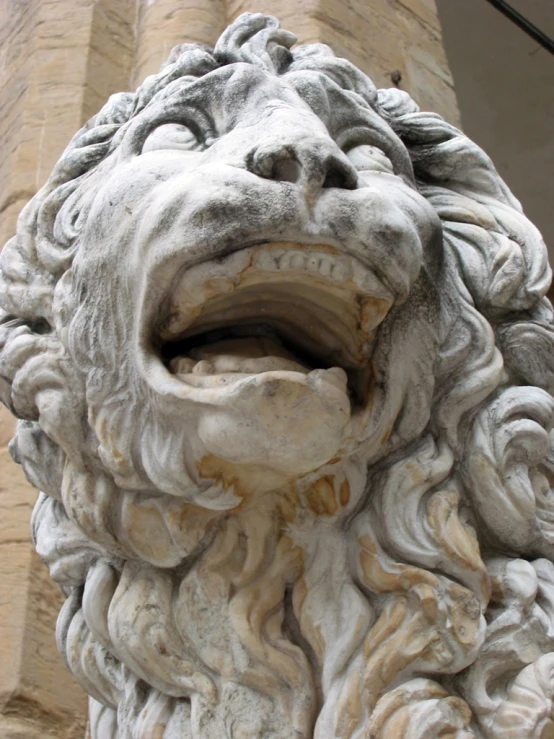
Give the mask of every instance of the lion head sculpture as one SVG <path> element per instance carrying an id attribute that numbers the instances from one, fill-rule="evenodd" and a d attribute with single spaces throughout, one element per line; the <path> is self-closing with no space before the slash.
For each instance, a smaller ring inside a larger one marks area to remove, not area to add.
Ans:
<path id="1" fill-rule="evenodd" d="M 554 335 L 547 291 L 551 279 L 543 242 L 482 151 L 438 115 L 421 112 L 406 92 L 376 89 L 365 75 L 321 44 L 301 46 L 270 17 L 246 14 L 228 28 L 213 48 L 184 44 L 134 93 L 118 94 L 73 138 L 46 184 L 21 213 L 16 235 L 2 251 L 0 335 L 1 398 L 20 419 L 11 449 L 32 483 L 41 490 L 31 525 L 37 549 L 67 598 L 57 625 L 58 645 L 72 672 L 90 695 L 93 738 L 238 739 L 408 739 L 551 736 L 554 683 L 554 572 L 553 443 Z"/>

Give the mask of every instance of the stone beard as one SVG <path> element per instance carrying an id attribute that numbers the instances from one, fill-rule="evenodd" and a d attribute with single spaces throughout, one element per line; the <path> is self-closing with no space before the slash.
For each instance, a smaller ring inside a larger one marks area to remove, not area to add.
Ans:
<path id="1" fill-rule="evenodd" d="M 482 151 L 455 128 L 398 90 L 377 90 L 365 75 L 321 44 L 301 46 L 269 16 L 243 15 L 225 31 L 214 48 L 184 44 L 134 93 L 118 94 L 73 138 L 46 184 L 21 213 L 16 235 L 2 251 L 0 334 L 0 395 L 20 419 L 11 452 L 40 493 L 31 524 L 37 550 L 66 597 L 57 625 L 58 646 L 77 680 L 89 694 L 93 739 L 467 739 L 544 739 L 554 736 L 554 575 L 553 438 L 554 335 L 550 302 L 544 297 L 551 279 L 543 242 Z"/>

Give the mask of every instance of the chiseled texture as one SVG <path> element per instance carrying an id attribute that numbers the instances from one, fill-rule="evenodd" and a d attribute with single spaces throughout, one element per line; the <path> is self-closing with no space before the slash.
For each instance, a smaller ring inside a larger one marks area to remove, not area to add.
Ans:
<path id="1" fill-rule="evenodd" d="M 554 335 L 551 306 L 544 296 L 551 281 L 543 242 L 480 148 L 436 114 L 421 112 L 406 92 L 378 89 L 355 67 L 319 43 L 292 48 L 296 38 L 270 17 L 245 14 L 226 30 L 213 49 L 188 43 L 173 50 L 165 67 L 134 92 L 115 95 L 71 141 L 46 184 L 25 208 L 1 261 L 0 393 L 20 421 L 10 450 L 32 483 L 42 491 L 32 517 L 35 546 L 66 598 L 57 623 L 57 642 L 69 667 L 90 696 L 92 739 L 163 737 L 167 739 L 416 739 L 484 737 L 544 739 L 553 732 L 554 653 L 554 535 L 551 499 Z"/>

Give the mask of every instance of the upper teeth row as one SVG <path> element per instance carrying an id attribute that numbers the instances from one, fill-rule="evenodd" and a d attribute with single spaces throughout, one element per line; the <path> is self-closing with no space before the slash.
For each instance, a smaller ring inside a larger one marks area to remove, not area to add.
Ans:
<path id="1" fill-rule="evenodd" d="M 300 248 L 267 244 L 238 250 L 221 260 L 204 262 L 189 268 L 182 277 L 174 293 L 169 316 L 162 332 L 164 336 L 182 332 L 187 321 L 197 316 L 206 302 L 212 297 L 233 291 L 245 280 L 270 272 L 292 272 L 296 274 L 304 272 L 323 277 L 336 283 L 347 284 L 347 288 L 362 295 L 381 300 L 390 307 L 394 296 L 376 277 L 373 272 L 366 268 L 357 260 L 349 256 L 330 253 L 320 247 L 307 245 Z"/>
<path id="2" fill-rule="evenodd" d="M 267 248 L 256 253 L 253 260 L 253 266 L 259 270 L 268 271 L 304 271 L 317 272 L 336 281 L 343 282 L 351 277 L 351 265 L 349 260 L 332 255 L 308 250 L 302 251 L 289 249 Z"/>

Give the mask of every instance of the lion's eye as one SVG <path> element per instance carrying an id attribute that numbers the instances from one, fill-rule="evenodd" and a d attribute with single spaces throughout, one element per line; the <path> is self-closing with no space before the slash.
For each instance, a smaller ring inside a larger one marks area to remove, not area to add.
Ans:
<path id="1" fill-rule="evenodd" d="M 142 153 L 157 150 L 165 150 L 200 151 L 205 148 L 203 144 L 193 132 L 190 128 L 185 125 L 176 123 L 167 123 L 156 127 L 148 136 L 143 144 Z"/>
<path id="2" fill-rule="evenodd" d="M 358 171 L 373 171 L 390 173 L 394 173 L 393 166 L 390 160 L 379 148 L 369 145 L 359 145 L 352 148 L 345 153 Z"/>

